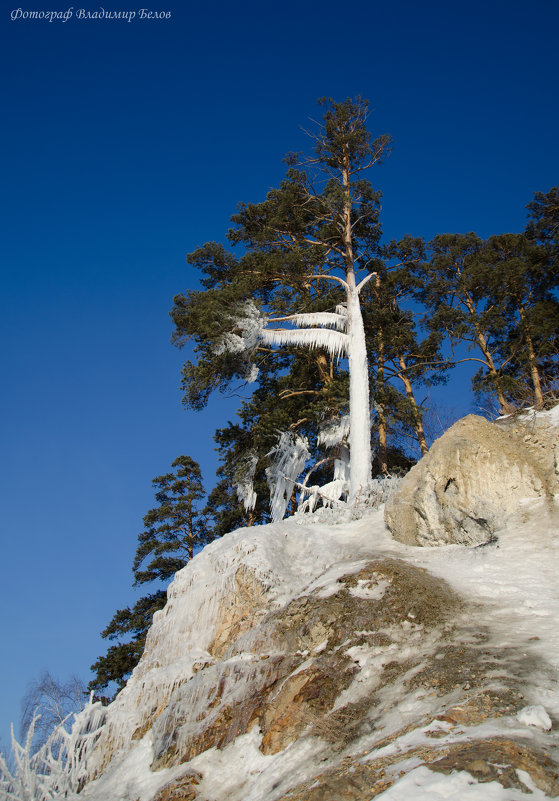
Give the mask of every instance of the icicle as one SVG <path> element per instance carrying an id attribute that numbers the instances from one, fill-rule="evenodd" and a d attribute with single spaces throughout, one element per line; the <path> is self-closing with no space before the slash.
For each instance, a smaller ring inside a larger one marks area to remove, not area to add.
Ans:
<path id="1" fill-rule="evenodd" d="M 256 364 L 251 364 L 245 376 L 246 381 L 249 383 L 254 383 L 257 379 L 260 371 Z"/>
<path id="2" fill-rule="evenodd" d="M 348 322 L 347 314 L 341 314 L 336 311 L 336 313 L 328 312 L 303 313 L 291 315 L 287 318 L 299 327 L 308 326 L 321 326 L 330 328 L 334 328 L 340 331 L 346 331 Z"/>
<path id="3" fill-rule="evenodd" d="M 266 470 L 267 479 L 270 490 L 270 504 L 273 522 L 277 522 L 283 518 L 297 478 L 309 457 L 308 442 L 306 438 L 302 438 L 290 432 L 283 432 L 276 447 L 268 454 L 274 457 L 273 463 Z"/>
<path id="4" fill-rule="evenodd" d="M 339 419 L 331 420 L 323 425 L 318 436 L 317 443 L 327 448 L 331 448 L 337 445 L 347 438 L 349 431 L 349 415 L 342 415 Z"/>
<path id="5" fill-rule="evenodd" d="M 236 467 L 233 478 L 238 498 L 243 504 L 246 511 L 254 509 L 257 498 L 253 485 L 254 476 L 258 460 L 257 454 L 255 450 L 250 450 L 238 458 Z"/>
<path id="6" fill-rule="evenodd" d="M 262 334 L 262 340 L 267 344 L 301 346 L 312 348 L 325 348 L 332 357 L 342 357 L 347 355 L 348 351 L 349 339 L 348 335 L 339 331 L 316 327 L 318 328 L 288 329 L 263 329 Z"/>

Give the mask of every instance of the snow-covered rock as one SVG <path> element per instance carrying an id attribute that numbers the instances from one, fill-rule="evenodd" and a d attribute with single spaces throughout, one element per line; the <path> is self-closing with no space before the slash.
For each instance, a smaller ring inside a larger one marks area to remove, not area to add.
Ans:
<path id="1" fill-rule="evenodd" d="M 558 553 L 542 534 L 550 530 L 549 511 L 540 506 L 532 510 L 537 519 L 527 541 L 512 528 L 507 547 L 473 550 L 458 545 L 422 550 L 395 542 L 384 528 L 382 509 L 356 522 L 324 525 L 313 516 L 237 531 L 210 545 L 175 577 L 166 608 L 156 616 L 143 657 L 127 686 L 107 710 L 107 720 L 88 768 L 91 780 L 75 800 L 104 801 L 366 801 L 377 797 L 414 799 L 407 786 L 447 797 L 467 784 L 472 798 L 521 799 L 523 788 L 535 788 L 535 799 L 558 795 L 557 766 L 547 754 L 557 735 L 544 729 L 559 713 L 555 680 L 558 645 L 554 620 L 559 608 L 555 579 Z"/>
<path id="2" fill-rule="evenodd" d="M 424 549 L 395 540 L 385 526 L 382 506 L 358 520 L 302 514 L 283 522 L 236 531 L 207 546 L 173 580 L 165 609 L 156 614 L 142 658 L 124 690 L 108 708 L 93 756 L 88 756 L 88 783 L 73 801 L 351 801 L 447 798 L 506 801 L 553 798 L 559 796 L 559 766 L 553 756 L 557 751 L 559 648 L 559 591 L 556 579 L 559 569 L 558 508 L 549 495 L 554 468 L 547 455 L 516 450 L 519 433 L 482 422 L 490 431 L 477 448 L 457 438 L 461 479 L 481 492 L 481 476 L 499 473 L 484 454 L 496 442 L 504 490 L 492 490 L 492 503 L 505 505 L 507 528 L 496 531 L 499 542 L 480 549 L 454 544 Z M 479 427 L 477 418 L 457 430 Z M 522 502 L 513 497 L 513 476 Z"/>
<path id="3" fill-rule="evenodd" d="M 386 505 L 386 522 L 395 538 L 407 544 L 422 545 L 438 545 L 446 543 L 477 545 L 489 542 L 510 516 L 517 512 L 527 499 L 552 496 L 559 491 L 556 461 L 558 450 L 558 429 L 543 417 L 531 415 L 504 420 L 495 425 L 476 415 L 469 415 L 456 423 L 435 442 L 428 453 L 405 476 L 399 488 Z"/>

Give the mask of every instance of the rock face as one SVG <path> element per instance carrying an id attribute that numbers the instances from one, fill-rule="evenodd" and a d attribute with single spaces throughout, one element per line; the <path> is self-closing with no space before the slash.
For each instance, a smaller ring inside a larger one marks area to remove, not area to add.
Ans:
<path id="1" fill-rule="evenodd" d="M 386 531 L 382 507 L 359 520 L 311 515 L 233 532 L 208 546 L 174 577 L 165 609 L 155 615 L 143 656 L 127 685 L 110 706 L 86 767 L 88 782 L 74 801 L 370 801 L 374 798 L 482 798 L 484 789 L 471 786 L 487 783 L 487 798 L 509 801 L 533 793 L 536 798 L 559 797 L 559 768 L 552 755 L 557 752 L 559 641 L 557 630 L 559 553 L 554 533 L 559 515 L 547 498 L 557 484 L 553 427 L 505 421 L 496 426 L 471 416 L 452 428 L 433 448 L 400 498 L 393 502 L 387 516 L 400 528 L 400 543 Z M 408 545 L 487 541 L 507 510 L 522 508 L 495 548 L 419 548 Z"/>
<path id="2" fill-rule="evenodd" d="M 404 543 L 414 545 L 438 545 L 448 543 L 478 545 L 490 542 L 494 534 L 520 507 L 524 500 L 553 495 L 559 490 L 557 462 L 558 446 L 557 429 L 538 418 L 513 418 L 494 424 L 474 415 L 470 415 L 455 424 L 433 444 L 430 451 L 405 476 L 399 488 L 386 505 L 385 520 L 394 537 Z"/>
<path id="3" fill-rule="evenodd" d="M 530 677 L 548 675 L 550 668 L 526 635 L 519 633 L 510 645 L 498 638 L 478 601 L 463 596 L 439 574 L 415 563 L 417 551 L 395 542 L 386 534 L 380 511 L 357 522 L 326 526 L 291 521 L 236 532 L 211 545 L 176 576 L 166 609 L 156 616 L 143 657 L 128 684 L 110 707 L 88 770 L 91 780 L 74 801 L 290 801 L 369 801 L 390 788 L 408 770 L 421 768 L 439 781 L 459 770 L 476 782 L 491 782 L 522 791 L 536 787 L 551 798 L 559 793 L 557 766 L 548 753 L 556 734 L 537 728 L 538 720 L 549 721 L 546 710 L 537 711 Z M 421 554 L 436 556 L 438 549 L 420 549 Z M 483 549 L 483 557 L 491 558 L 492 549 Z"/>

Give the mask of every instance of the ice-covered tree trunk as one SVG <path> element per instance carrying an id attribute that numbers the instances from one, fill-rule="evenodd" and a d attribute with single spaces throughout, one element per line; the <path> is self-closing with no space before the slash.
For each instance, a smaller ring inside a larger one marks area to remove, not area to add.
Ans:
<path id="1" fill-rule="evenodd" d="M 349 399 L 350 429 L 349 434 L 350 456 L 350 503 L 370 484 L 371 474 L 370 416 L 368 363 L 364 328 L 359 298 L 359 292 L 352 273 L 349 277 L 347 295 L 348 333 L 349 338 L 348 349 L 349 373 L 350 378 Z"/>
<path id="2" fill-rule="evenodd" d="M 347 357 L 350 380 L 349 414 L 350 420 L 349 442 L 350 446 L 350 502 L 356 499 L 360 492 L 369 486 L 371 475 L 370 419 L 368 366 L 364 328 L 359 298 L 360 290 L 372 275 L 367 276 L 358 286 L 355 282 L 354 273 L 350 272 L 347 281 L 335 278 L 346 290 L 346 305 L 338 307 L 335 313 L 323 312 L 308 314 L 297 314 L 277 319 L 272 322 L 290 322 L 297 326 L 311 325 L 316 327 L 299 329 L 273 328 L 263 327 L 261 337 L 269 345 L 294 345 L 326 348 L 332 357 Z"/>
<path id="3" fill-rule="evenodd" d="M 343 222 L 341 230 L 346 274 L 348 329 L 348 350 L 350 385 L 350 432 L 349 436 L 350 452 L 350 503 L 354 501 L 362 490 L 370 484 L 371 474 L 369 382 L 365 334 L 359 297 L 360 290 L 373 275 L 369 274 L 358 286 L 355 277 L 355 260 L 352 219 L 352 203 L 350 177 L 350 149 L 347 140 L 342 147 L 341 175 L 344 200 L 342 216 Z"/>

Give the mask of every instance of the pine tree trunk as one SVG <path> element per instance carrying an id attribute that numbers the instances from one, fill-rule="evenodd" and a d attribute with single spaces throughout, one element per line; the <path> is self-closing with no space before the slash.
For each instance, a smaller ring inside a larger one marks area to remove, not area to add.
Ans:
<path id="1" fill-rule="evenodd" d="M 370 485 L 371 475 L 370 416 L 368 365 L 365 334 L 358 292 L 355 279 L 351 216 L 351 202 L 348 145 L 345 145 L 342 179 L 344 193 L 343 222 L 343 238 L 345 254 L 347 293 L 348 332 L 349 340 L 348 352 L 350 383 L 349 401 L 350 413 L 350 430 L 349 434 L 350 456 L 350 486 L 349 501 L 354 501 L 362 491 Z"/>
<path id="2" fill-rule="evenodd" d="M 523 334 L 526 344 L 531 377 L 534 390 L 535 402 L 536 408 L 542 409 L 544 405 L 544 401 L 540 378 L 533 341 L 530 335 L 524 307 L 520 304 L 519 311 L 523 329 Z"/>
<path id="3" fill-rule="evenodd" d="M 408 375 L 407 366 L 402 355 L 399 355 L 399 363 L 401 371 L 399 375 L 404 384 L 406 395 L 411 406 L 415 432 L 422 455 L 424 455 L 428 452 L 428 448 L 422 422 L 421 414 L 416 400 L 414 394 L 411 382 Z"/>
<path id="4" fill-rule="evenodd" d="M 316 362 L 319 374 L 320 380 L 323 386 L 323 389 L 326 389 L 333 379 L 333 364 L 331 358 L 329 361 L 324 353 L 319 353 L 316 357 Z"/>
<path id="5" fill-rule="evenodd" d="M 387 428 L 385 406 L 384 401 L 377 407 L 378 423 L 378 453 L 379 469 L 382 474 L 388 474 L 387 447 Z M 382 389 L 384 395 L 384 385 L 385 381 L 384 372 L 384 335 L 381 327 L 378 331 L 379 343 L 378 347 L 377 380 L 378 384 Z"/>
<path id="6" fill-rule="evenodd" d="M 471 298 L 466 297 L 465 302 L 473 322 L 479 347 L 485 359 L 488 370 L 490 374 L 495 380 L 495 390 L 498 400 L 501 413 L 506 414 L 512 411 L 514 407 L 507 401 L 502 391 L 498 388 L 497 381 L 499 375 L 492 358 L 485 336 L 478 326 L 476 320 L 476 313 Z"/>
<path id="7" fill-rule="evenodd" d="M 381 403 L 377 410 L 378 418 L 378 440 L 379 444 L 378 457 L 380 472 L 385 475 L 388 475 L 387 445 L 387 430 L 385 405 Z"/>

